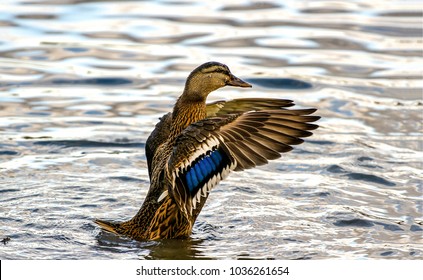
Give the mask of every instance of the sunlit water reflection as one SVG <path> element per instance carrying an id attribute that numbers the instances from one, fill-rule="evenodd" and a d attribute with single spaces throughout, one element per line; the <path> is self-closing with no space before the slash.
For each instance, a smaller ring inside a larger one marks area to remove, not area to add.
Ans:
<path id="1" fill-rule="evenodd" d="M 271 1 L 265 2 L 225 1 L 109 1 L 5 0 L 0 5 L 0 237 L 0 259 L 324 259 L 328 258 L 359 259 L 375 258 L 421 259 L 423 254 L 422 181 L 422 51 L 421 3 L 417 1 Z M 101 232 L 91 221 L 95 218 L 122 220 L 132 217 L 141 205 L 149 185 L 144 148 L 146 139 L 160 116 L 169 111 L 182 88 L 187 74 L 196 66 L 210 59 L 226 63 L 236 75 L 252 83 L 253 89 L 226 88 L 213 93 L 208 100 L 244 97 L 272 97 L 293 99 L 301 106 L 318 108 L 320 129 L 301 146 L 265 167 L 233 174 L 213 191 L 194 228 L 192 238 L 184 241 L 138 242 Z"/>

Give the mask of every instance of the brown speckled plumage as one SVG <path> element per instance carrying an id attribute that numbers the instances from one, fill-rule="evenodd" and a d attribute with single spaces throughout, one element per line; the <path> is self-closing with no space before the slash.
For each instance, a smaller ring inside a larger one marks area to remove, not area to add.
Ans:
<path id="1" fill-rule="evenodd" d="M 209 93 L 226 85 L 242 87 L 252 86 L 231 74 L 227 66 L 216 62 L 208 62 L 196 68 L 187 79 L 184 91 L 177 101 L 172 112 L 163 116 L 148 139 L 146 145 L 146 153 L 151 185 L 143 205 L 138 212 L 130 221 L 115 223 L 98 220 L 94 221 L 106 231 L 140 240 L 150 240 L 170 238 L 187 238 L 191 233 L 193 225 L 205 203 L 211 189 L 227 176 L 232 171 L 239 171 L 265 164 L 270 160 L 280 157 L 280 153 L 287 152 L 292 149 L 291 145 L 296 145 L 303 142 L 302 138 L 312 135 L 310 131 L 319 126 L 309 123 L 318 120 L 319 116 L 310 116 L 316 109 L 306 109 L 292 110 L 286 108 L 294 105 L 291 100 L 250 98 L 214 102 L 206 105 L 206 99 Z"/>

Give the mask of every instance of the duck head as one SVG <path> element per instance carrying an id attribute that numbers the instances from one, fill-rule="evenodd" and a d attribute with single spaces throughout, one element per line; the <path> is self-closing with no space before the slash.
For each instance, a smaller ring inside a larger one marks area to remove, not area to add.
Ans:
<path id="1" fill-rule="evenodd" d="M 183 96 L 191 100 L 200 101 L 205 101 L 209 93 L 222 87 L 226 86 L 247 87 L 251 87 L 250 84 L 240 79 L 231 73 L 228 67 L 224 64 L 217 62 L 208 62 L 201 65 L 192 71 L 188 77 L 186 82 L 184 91 Z"/>

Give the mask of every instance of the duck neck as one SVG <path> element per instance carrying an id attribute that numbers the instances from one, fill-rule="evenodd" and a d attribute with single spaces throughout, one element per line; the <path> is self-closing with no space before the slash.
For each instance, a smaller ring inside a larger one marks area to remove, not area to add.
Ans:
<path id="1" fill-rule="evenodd" d="M 172 116 L 172 122 L 170 134 L 169 138 L 175 138 L 187 127 L 191 124 L 205 118 L 206 116 L 206 107 L 205 100 L 194 100 L 190 99 L 188 100 L 182 95 L 177 101 L 173 109 Z"/>

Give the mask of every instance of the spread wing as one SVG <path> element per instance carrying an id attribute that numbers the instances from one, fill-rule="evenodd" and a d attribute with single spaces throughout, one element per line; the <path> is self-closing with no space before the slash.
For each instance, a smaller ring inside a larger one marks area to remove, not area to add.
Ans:
<path id="1" fill-rule="evenodd" d="M 147 160 L 149 176 L 151 181 L 151 173 L 153 169 L 153 157 L 156 152 L 157 148 L 165 142 L 168 138 L 170 130 L 172 115 L 171 113 L 167 113 L 161 117 L 159 122 L 156 124 L 155 128 L 148 138 L 146 142 L 145 151 Z"/>
<path id="2" fill-rule="evenodd" d="M 289 110 L 281 108 L 276 110 L 273 106 L 266 110 L 253 111 L 234 113 L 224 115 L 218 114 L 214 117 L 206 118 L 187 127 L 178 138 L 169 161 L 169 170 L 172 182 L 169 192 L 173 197 L 182 211 L 188 215 L 196 218 L 204 204 L 211 190 L 232 171 L 239 171 L 265 164 L 270 160 L 280 157 L 280 153 L 292 150 L 291 145 L 296 145 L 303 142 L 302 138 L 312 135 L 310 131 L 317 128 L 317 124 L 310 124 L 321 117 L 315 116 L 309 116 L 317 109 L 309 109 Z"/>

